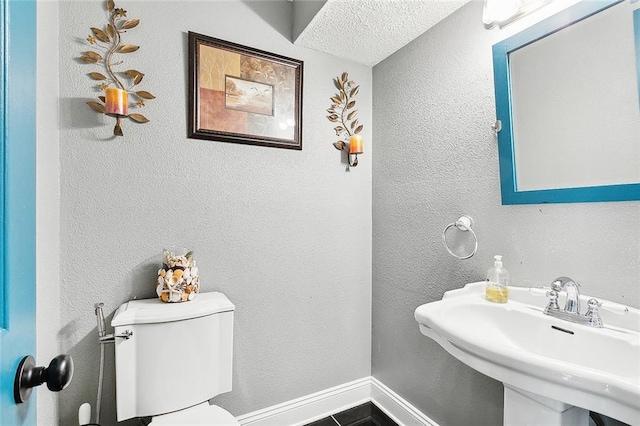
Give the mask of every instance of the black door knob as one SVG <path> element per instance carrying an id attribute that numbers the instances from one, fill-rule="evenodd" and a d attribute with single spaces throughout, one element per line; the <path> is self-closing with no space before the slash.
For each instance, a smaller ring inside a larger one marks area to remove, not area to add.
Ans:
<path id="1" fill-rule="evenodd" d="M 32 392 L 32 388 L 46 382 L 49 390 L 57 392 L 66 388 L 72 379 L 74 367 L 72 358 L 68 355 L 58 355 L 51 361 L 48 367 L 36 367 L 34 358 L 30 355 L 24 357 L 19 364 L 16 374 L 14 384 L 14 398 L 16 403 L 22 403 L 28 400 Z"/>

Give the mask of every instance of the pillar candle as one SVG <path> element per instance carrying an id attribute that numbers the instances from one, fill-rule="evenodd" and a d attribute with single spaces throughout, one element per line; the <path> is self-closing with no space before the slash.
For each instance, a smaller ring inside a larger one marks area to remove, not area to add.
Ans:
<path id="1" fill-rule="evenodd" d="M 350 136 L 350 146 L 349 153 L 352 154 L 359 154 L 363 153 L 363 139 L 361 135 L 357 134 Z"/>
<path id="2" fill-rule="evenodd" d="M 127 91 L 113 87 L 107 87 L 105 96 L 106 100 L 105 105 L 105 114 L 125 116 L 128 115 L 128 95 Z"/>

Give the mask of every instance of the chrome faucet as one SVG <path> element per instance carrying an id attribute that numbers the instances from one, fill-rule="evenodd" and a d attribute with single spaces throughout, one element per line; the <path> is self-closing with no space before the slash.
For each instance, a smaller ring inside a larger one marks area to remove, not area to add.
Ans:
<path id="1" fill-rule="evenodd" d="M 598 328 L 602 328 L 603 324 L 598 312 L 598 308 L 600 304 L 595 298 L 588 301 L 588 309 L 584 316 L 580 314 L 580 299 L 579 284 L 575 281 L 568 277 L 563 276 L 555 279 L 551 285 L 551 290 L 547 292 L 549 301 L 544 311 L 544 314 L 557 318 L 576 323 Z M 566 291 L 567 296 L 564 309 L 559 308 L 557 301 L 560 292 Z"/>
<path id="2" fill-rule="evenodd" d="M 579 314 L 580 312 L 579 297 L 580 299 L 579 284 L 570 278 L 563 276 L 555 279 L 551 284 L 551 288 L 559 293 L 562 291 L 566 291 L 567 297 L 564 310 L 565 312 Z"/>

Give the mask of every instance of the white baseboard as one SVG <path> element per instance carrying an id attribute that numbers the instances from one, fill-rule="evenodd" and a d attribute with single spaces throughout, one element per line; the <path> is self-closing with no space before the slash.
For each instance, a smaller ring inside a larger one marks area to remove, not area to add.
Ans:
<path id="1" fill-rule="evenodd" d="M 438 424 L 416 408 L 411 404 L 381 382 L 370 376 L 371 384 L 371 401 L 383 411 L 400 426 L 438 426 Z"/>
<path id="2" fill-rule="evenodd" d="M 362 404 L 371 401 L 383 411 L 400 426 L 438 426 L 436 423 L 375 378 L 369 376 L 312 394 L 236 417 L 241 426 L 300 426 Z"/>
<path id="3" fill-rule="evenodd" d="M 243 426 L 283 426 L 287 425 L 296 426 L 303 425 L 364 403 L 370 401 L 371 385 L 370 377 L 366 377 L 283 403 L 237 417 L 238 422 Z"/>

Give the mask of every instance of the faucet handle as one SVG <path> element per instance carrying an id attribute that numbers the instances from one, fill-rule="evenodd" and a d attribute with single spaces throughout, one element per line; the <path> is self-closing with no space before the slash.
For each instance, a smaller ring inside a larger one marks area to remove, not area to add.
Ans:
<path id="1" fill-rule="evenodd" d="M 546 296 L 547 296 L 549 300 L 547 305 L 544 310 L 544 313 L 547 314 L 551 311 L 559 311 L 559 306 L 557 302 L 558 298 L 558 291 L 554 290 L 551 290 L 546 292 Z"/>
<path id="2" fill-rule="evenodd" d="M 599 315 L 598 308 L 602 304 L 592 297 L 587 303 L 588 310 L 585 314 L 587 321 L 587 325 L 597 328 L 602 328 L 603 326 L 602 320 Z"/>

